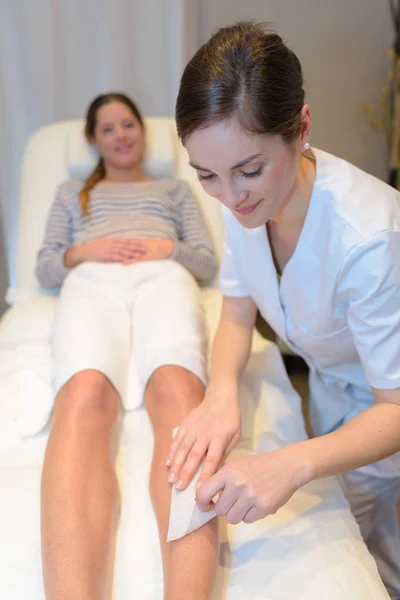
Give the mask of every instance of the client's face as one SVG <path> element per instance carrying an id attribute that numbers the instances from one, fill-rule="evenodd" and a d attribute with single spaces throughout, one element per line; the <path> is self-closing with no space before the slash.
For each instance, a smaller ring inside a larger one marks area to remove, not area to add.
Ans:
<path id="1" fill-rule="evenodd" d="M 96 117 L 96 126 L 94 136 L 92 142 L 94 146 L 103 158 L 106 168 L 131 169 L 139 164 L 142 160 L 144 148 L 144 132 L 140 123 L 128 106 L 118 101 L 114 101 L 99 108 Z"/>

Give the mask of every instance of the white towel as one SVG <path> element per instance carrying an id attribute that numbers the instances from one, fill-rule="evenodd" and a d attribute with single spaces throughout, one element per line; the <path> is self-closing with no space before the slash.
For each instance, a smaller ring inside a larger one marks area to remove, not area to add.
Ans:
<path id="1" fill-rule="evenodd" d="M 23 439 L 31 437 L 42 431 L 48 422 L 52 411 L 54 400 L 54 394 L 51 383 L 51 352 L 49 343 L 45 341 L 38 341 L 29 343 L 19 344 L 16 349 L 18 370 L 16 376 L 18 387 L 18 430 Z"/>

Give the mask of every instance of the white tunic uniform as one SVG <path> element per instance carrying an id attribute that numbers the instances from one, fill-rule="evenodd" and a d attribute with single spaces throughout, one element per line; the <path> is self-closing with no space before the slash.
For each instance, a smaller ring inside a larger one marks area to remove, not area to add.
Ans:
<path id="1" fill-rule="evenodd" d="M 252 230 L 242 227 L 229 210 L 223 208 L 226 234 L 223 263 L 221 273 L 221 290 L 224 295 L 236 297 L 252 296 L 263 317 L 289 346 L 306 361 L 310 369 L 311 422 L 315 433 L 319 435 L 332 431 L 373 403 L 371 386 L 381 389 L 400 389 L 400 195 L 398 191 L 345 161 L 314 148 L 316 163 L 316 178 L 305 222 L 294 253 L 285 268 L 279 283 L 265 225 Z M 365 476 L 390 478 L 395 488 L 400 489 L 400 452 L 392 457 L 363 469 Z M 397 589 L 394 598 L 400 598 L 400 578 Z M 400 571 L 400 542 L 397 548 Z"/>

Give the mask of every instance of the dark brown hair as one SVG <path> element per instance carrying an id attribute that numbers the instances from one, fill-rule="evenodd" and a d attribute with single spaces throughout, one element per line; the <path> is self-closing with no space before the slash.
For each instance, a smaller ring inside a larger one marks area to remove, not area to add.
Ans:
<path id="1" fill-rule="evenodd" d="M 94 137 L 97 120 L 97 116 L 98 110 L 103 106 L 115 102 L 119 102 L 125 105 L 129 108 L 144 130 L 144 124 L 143 119 L 137 107 L 131 99 L 122 93 L 112 92 L 100 95 L 94 99 L 88 108 L 86 116 L 86 122 L 84 132 L 87 139 L 89 140 Z M 83 213 L 89 215 L 89 192 L 95 185 L 105 177 L 105 168 L 103 158 L 100 158 L 98 164 L 86 180 L 82 189 L 79 194 L 79 198 Z"/>
<path id="2" fill-rule="evenodd" d="M 296 55 L 285 45 L 280 36 L 270 30 L 266 24 L 249 21 L 219 29 L 196 53 L 186 67 L 182 77 L 176 105 L 176 119 L 178 134 L 183 144 L 194 131 L 231 118 L 236 117 L 244 129 L 252 133 L 264 133 L 279 134 L 288 144 L 300 135 L 301 121 L 301 113 L 304 102 L 303 77 L 300 63 Z"/>

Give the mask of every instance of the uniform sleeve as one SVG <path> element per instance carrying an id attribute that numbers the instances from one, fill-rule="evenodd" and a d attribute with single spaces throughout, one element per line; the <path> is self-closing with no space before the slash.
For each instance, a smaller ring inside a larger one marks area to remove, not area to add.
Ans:
<path id="1" fill-rule="evenodd" d="M 64 183 L 59 188 L 50 210 L 47 223 L 43 242 L 37 257 L 36 268 L 36 275 L 41 286 L 46 289 L 56 288 L 60 286 L 69 271 L 64 264 L 64 256 L 66 252 L 72 245 L 72 221 L 70 212 L 66 200 L 67 190 Z"/>
<path id="2" fill-rule="evenodd" d="M 176 243 L 174 251 L 170 258 L 178 262 L 190 271 L 195 278 L 201 281 L 206 281 L 212 278 L 215 274 L 218 268 L 218 261 L 212 240 L 211 234 L 204 216 L 193 193 L 188 185 L 184 182 L 180 182 L 176 194 L 176 205 L 177 215 L 176 222 L 179 239 Z"/>
<path id="3" fill-rule="evenodd" d="M 242 276 L 238 262 L 234 254 L 239 250 L 236 245 L 240 244 L 240 239 L 236 239 L 235 245 L 235 232 L 231 220 L 235 218 L 223 207 L 223 212 L 225 231 L 225 237 L 222 261 L 220 273 L 220 288 L 222 295 L 230 297 L 246 297 L 251 296 L 250 292 L 243 276 Z"/>
<path id="4" fill-rule="evenodd" d="M 340 293 L 345 295 L 348 305 L 348 320 L 356 347 L 368 381 L 372 387 L 379 389 L 394 389 L 400 386 L 400 231 L 385 231 L 372 239 L 362 243 L 352 250 L 346 261 L 340 277 L 339 287 Z"/>

